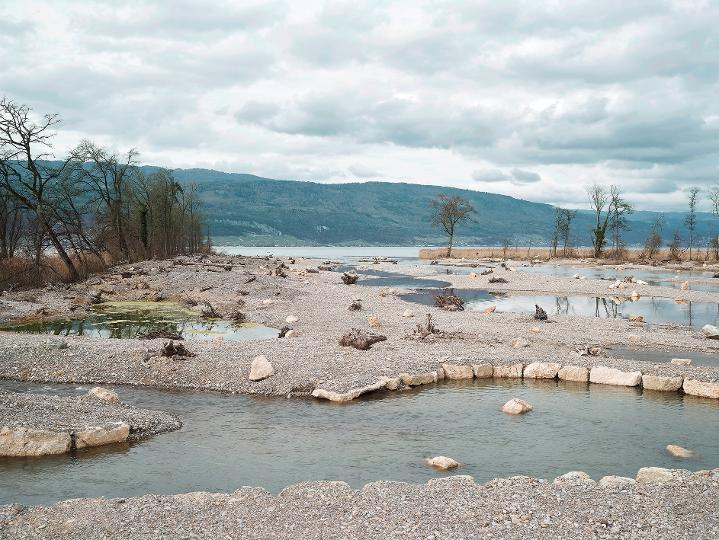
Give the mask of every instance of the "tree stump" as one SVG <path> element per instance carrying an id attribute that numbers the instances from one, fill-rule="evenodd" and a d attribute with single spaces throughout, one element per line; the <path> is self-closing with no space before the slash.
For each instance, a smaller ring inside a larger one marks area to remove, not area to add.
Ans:
<path id="1" fill-rule="evenodd" d="M 343 273 L 342 280 L 343 281 L 345 285 L 350 285 L 358 283 L 359 275 L 355 275 L 347 273 Z"/>
<path id="2" fill-rule="evenodd" d="M 489 283 L 508 283 L 508 282 L 505 278 L 499 277 L 492 277 L 488 279 Z"/>
<path id="3" fill-rule="evenodd" d="M 545 310 L 539 306 L 535 304 L 535 312 L 534 319 L 544 321 L 548 320 L 548 316 Z"/>
<path id="4" fill-rule="evenodd" d="M 464 310 L 464 300 L 457 296 L 451 295 L 438 295 L 434 297 L 436 306 L 444 310 L 449 311 L 460 311 Z"/>
<path id="5" fill-rule="evenodd" d="M 176 344 L 171 340 L 163 345 L 160 352 L 161 356 L 168 357 L 180 356 L 185 357 L 193 357 L 196 355 L 188 350 L 184 345 L 180 343 Z"/>
<path id="6" fill-rule="evenodd" d="M 353 347 L 359 350 L 368 350 L 377 342 L 385 341 L 387 337 L 383 335 L 367 332 L 360 329 L 353 328 L 347 333 L 342 336 L 339 341 L 339 345 L 346 347 Z"/>

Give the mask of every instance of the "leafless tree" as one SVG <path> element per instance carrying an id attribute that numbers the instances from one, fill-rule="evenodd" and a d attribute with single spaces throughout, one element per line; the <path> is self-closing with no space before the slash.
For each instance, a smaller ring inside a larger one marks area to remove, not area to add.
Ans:
<path id="1" fill-rule="evenodd" d="M 590 204 L 590 208 L 595 212 L 595 227 L 592 232 L 592 241 L 594 249 L 594 257 L 598 259 L 601 255 L 606 241 L 606 232 L 609 222 L 609 212 L 604 211 L 610 199 L 609 195 L 604 187 L 597 184 L 595 184 L 587 189 Z"/>
<path id="2" fill-rule="evenodd" d="M 609 225 L 612 235 L 612 245 L 615 259 L 619 258 L 623 249 L 623 244 L 621 236 L 623 231 L 629 227 L 627 215 L 633 213 L 633 206 L 622 197 L 621 190 L 618 186 L 612 185 L 610 189 L 608 213 L 609 217 Z"/>
<path id="3" fill-rule="evenodd" d="M 695 239 L 695 233 L 697 221 L 696 213 L 697 197 L 700 190 L 695 187 L 689 189 L 688 208 L 689 210 L 685 219 L 685 224 L 689 233 L 688 245 L 689 249 L 689 260 L 692 261 L 692 251 Z"/>
<path id="4" fill-rule="evenodd" d="M 469 201 L 459 196 L 448 197 L 444 194 L 439 194 L 436 198 L 430 201 L 430 206 L 434 211 L 431 223 L 436 227 L 441 226 L 448 238 L 447 257 L 451 257 L 454 235 L 457 224 L 470 220 L 470 214 L 475 211 L 473 207 Z"/>

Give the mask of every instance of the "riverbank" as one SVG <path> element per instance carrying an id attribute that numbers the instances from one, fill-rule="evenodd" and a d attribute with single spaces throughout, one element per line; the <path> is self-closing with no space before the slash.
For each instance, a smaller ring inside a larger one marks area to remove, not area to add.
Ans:
<path id="1" fill-rule="evenodd" d="M 288 487 L 276 497 L 261 488 L 243 487 L 231 494 L 197 492 L 167 497 L 149 496 L 121 499 L 85 499 L 68 501 L 47 507 L 0 506 L 0 534 L 12 538 L 52 538 L 59 539 L 92 538 L 240 538 L 244 539 L 311 538 L 497 538 L 510 539 L 541 538 L 712 538 L 719 535 L 719 469 L 691 473 L 682 470 L 640 469 L 636 480 L 607 477 L 596 482 L 574 473 L 551 482 L 518 476 L 477 485 L 469 476 L 442 477 L 422 485 L 396 482 L 373 482 L 356 491 L 343 482 L 311 482 Z"/>

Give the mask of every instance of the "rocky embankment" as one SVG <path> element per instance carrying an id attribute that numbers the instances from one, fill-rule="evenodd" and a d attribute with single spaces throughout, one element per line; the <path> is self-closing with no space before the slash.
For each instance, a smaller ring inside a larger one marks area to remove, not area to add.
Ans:
<path id="1" fill-rule="evenodd" d="M 178 418 L 168 413 L 123 405 L 115 392 L 102 388 L 94 388 L 84 397 L 61 397 L 36 394 L 0 391 L 0 456 L 34 456 L 60 454 L 83 448 L 137 441 L 159 433 L 179 429 L 182 424 Z"/>
<path id="2" fill-rule="evenodd" d="M 0 506 L 0 536 L 9 538 L 100 539 L 222 538 L 253 539 L 292 539 L 296 538 L 347 539 L 404 538 L 412 539 L 475 538 L 527 539 L 584 538 L 709 539 L 719 535 L 719 469 L 697 472 L 652 468 L 641 469 L 635 478 L 605 477 L 596 482 L 582 472 L 571 472 L 551 482 L 520 476 L 477 484 L 469 476 L 456 476 L 430 480 L 426 485 L 384 481 L 371 483 L 356 491 L 344 482 L 311 482 L 288 487 L 275 497 L 261 488 L 243 487 L 231 494 L 197 492 L 173 496 L 148 496 L 123 499 L 77 499 L 46 507 Z"/>

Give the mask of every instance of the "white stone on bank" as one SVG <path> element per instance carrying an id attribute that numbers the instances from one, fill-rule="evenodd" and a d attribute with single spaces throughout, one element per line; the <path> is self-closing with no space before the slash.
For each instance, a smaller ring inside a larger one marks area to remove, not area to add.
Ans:
<path id="1" fill-rule="evenodd" d="M 459 462 L 451 458 L 444 456 L 437 456 L 427 460 L 428 464 L 433 467 L 442 470 L 446 470 L 455 468 L 459 466 Z"/>
<path id="2" fill-rule="evenodd" d="M 640 371 L 629 372 L 625 372 L 617 369 L 604 366 L 593 366 L 590 371 L 590 382 L 594 383 L 611 385 L 626 386 L 630 387 L 637 386 L 642 382 L 642 375 Z"/>
<path id="3" fill-rule="evenodd" d="M 518 415 L 526 413 L 532 411 L 533 409 L 532 405 L 525 401 L 518 398 L 514 398 L 505 403 L 501 410 L 507 414 L 514 415 Z"/>
<path id="4" fill-rule="evenodd" d="M 261 355 L 254 358 L 252 362 L 249 377 L 249 381 L 259 381 L 268 378 L 274 374 L 274 369 L 272 365 L 265 356 Z"/>
<path id="5" fill-rule="evenodd" d="M 665 376 L 642 374 L 642 384 L 643 388 L 649 390 L 662 391 L 677 392 L 682 386 L 684 380 L 683 376 Z"/>
<path id="6" fill-rule="evenodd" d="M 109 389 L 101 387 L 94 387 L 88 391 L 87 397 L 90 397 L 98 400 L 103 401 L 110 403 L 119 403 L 120 401 L 119 397 L 117 393 Z"/>
<path id="7" fill-rule="evenodd" d="M 561 380 L 575 382 L 587 382 L 589 379 L 589 369 L 583 366 L 577 366 L 569 365 L 561 368 L 558 372 L 558 378 Z"/>
<path id="8" fill-rule="evenodd" d="M 557 377 L 558 372 L 561 367 L 559 363 L 533 362 L 526 366 L 523 371 L 523 377 L 531 379 L 553 379 Z"/>
<path id="9" fill-rule="evenodd" d="M 694 451 L 685 448 L 677 445 L 669 444 L 666 448 L 667 453 L 674 457 L 683 458 L 687 459 L 692 458 L 696 455 Z"/>
<path id="10" fill-rule="evenodd" d="M 442 366 L 446 378 L 450 380 L 455 380 L 470 379 L 474 378 L 473 370 L 471 365 L 460 365 L 450 364 L 444 363 Z"/>

